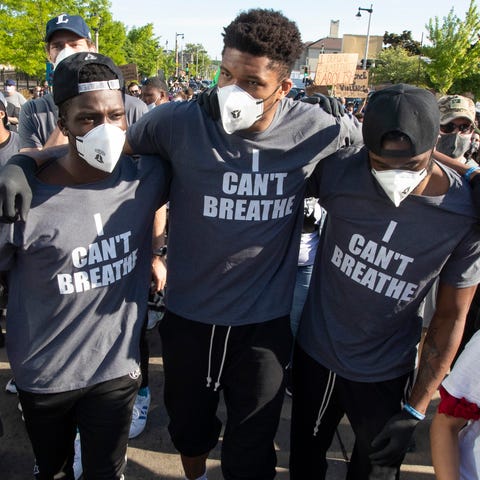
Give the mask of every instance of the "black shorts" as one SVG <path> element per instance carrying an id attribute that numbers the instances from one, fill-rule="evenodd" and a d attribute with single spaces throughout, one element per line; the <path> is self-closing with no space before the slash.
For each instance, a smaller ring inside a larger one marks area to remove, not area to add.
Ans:
<path id="1" fill-rule="evenodd" d="M 162 341 L 165 378 L 165 404 L 170 418 L 169 431 L 176 449 L 185 456 L 197 456 L 207 453 L 217 444 L 222 425 L 217 415 L 220 390 L 223 394 L 228 413 L 222 445 L 222 470 L 226 480 L 247 479 L 269 480 L 275 477 L 276 456 L 273 441 L 277 430 L 284 394 L 284 372 L 289 359 L 292 339 L 288 316 L 261 323 L 235 327 L 215 326 L 185 319 L 167 311 L 159 329 Z"/>

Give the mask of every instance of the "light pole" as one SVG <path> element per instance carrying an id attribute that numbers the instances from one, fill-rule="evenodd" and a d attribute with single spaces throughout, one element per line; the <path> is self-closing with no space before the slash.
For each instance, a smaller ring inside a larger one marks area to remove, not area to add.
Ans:
<path id="1" fill-rule="evenodd" d="M 356 15 L 357 17 L 361 17 L 361 11 L 365 11 L 369 13 L 369 17 L 367 31 L 365 50 L 363 62 L 363 69 L 366 70 L 367 59 L 368 55 L 368 51 L 370 32 L 370 27 L 371 17 L 373 10 L 373 4 L 371 4 L 370 8 L 366 8 L 358 7 L 358 11 Z"/>
<path id="2" fill-rule="evenodd" d="M 93 19 L 93 24 L 92 29 L 94 30 L 94 34 L 95 46 L 97 53 L 99 49 L 99 31 L 101 24 L 102 19 L 101 18 L 96 11 L 91 17 L 92 21 Z"/>
<path id="3" fill-rule="evenodd" d="M 182 33 L 176 33 L 175 36 L 175 77 L 178 78 L 179 69 L 178 68 L 178 37 L 181 36 L 183 41 L 184 37 L 184 34 Z"/>

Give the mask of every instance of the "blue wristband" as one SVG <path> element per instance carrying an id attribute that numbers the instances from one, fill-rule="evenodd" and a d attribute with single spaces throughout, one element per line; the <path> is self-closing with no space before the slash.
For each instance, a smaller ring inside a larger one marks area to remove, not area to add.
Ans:
<path id="1" fill-rule="evenodd" d="M 468 182 L 470 179 L 471 174 L 476 171 L 480 170 L 480 166 L 473 166 L 468 169 L 463 176 Z"/>
<path id="2" fill-rule="evenodd" d="M 406 411 L 414 417 L 420 421 L 425 419 L 425 415 L 418 411 L 410 405 L 411 404 L 405 403 L 403 409 Z"/>

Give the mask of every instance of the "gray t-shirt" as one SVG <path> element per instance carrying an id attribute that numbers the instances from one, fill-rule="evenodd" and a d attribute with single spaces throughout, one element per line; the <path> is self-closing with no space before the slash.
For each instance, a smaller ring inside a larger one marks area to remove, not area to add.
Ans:
<path id="1" fill-rule="evenodd" d="M 16 132 L 11 131 L 9 138 L 5 144 L 0 146 L 0 166 L 3 166 L 10 158 L 12 156 L 18 153 L 20 147 L 19 136 Z"/>
<path id="2" fill-rule="evenodd" d="M 155 211 L 165 200 L 168 193 L 169 165 L 155 157 L 143 157 L 137 162 L 130 157 L 121 157 L 120 163 L 109 177 L 99 182 L 71 187 L 48 185 L 39 181 L 34 181 L 32 206 L 26 222 L 0 226 L 0 271 L 9 271 L 9 295 L 7 313 L 7 349 L 10 363 L 18 386 L 27 391 L 43 393 L 70 391 L 126 375 L 138 370 L 140 332 L 146 313 L 151 271 L 152 226 Z"/>
<path id="3" fill-rule="evenodd" d="M 413 369 L 422 323 L 417 313 L 418 307 L 437 277 L 443 283 L 459 288 L 475 285 L 480 281 L 480 233 L 474 225 L 478 220 L 472 203 L 470 188 L 462 178 L 450 169 L 441 166 L 450 181 L 450 188 L 445 195 L 434 197 L 410 195 L 396 208 L 372 176 L 366 148 L 355 153 L 354 149 L 346 149 L 320 163 L 312 178 L 309 193 L 316 195 L 328 213 L 315 263 L 309 294 L 301 320 L 298 340 L 302 348 L 320 364 L 347 379 L 363 382 L 375 382 L 395 378 Z"/>
<path id="4" fill-rule="evenodd" d="M 30 100 L 24 104 L 20 112 L 18 132 L 20 136 L 20 148 L 42 148 L 57 125 L 58 115 L 58 109 L 53 100 L 53 94 L 47 94 L 39 98 Z M 139 99 L 125 94 L 125 105 L 127 125 L 131 125 L 141 117 L 148 109 L 145 103 Z"/>
<path id="5" fill-rule="evenodd" d="M 318 106 L 286 99 L 280 103 L 272 123 L 265 132 L 226 134 L 220 122 L 212 120 L 196 102 L 173 102 L 151 111 L 127 131 L 127 138 L 134 151 L 140 153 L 157 153 L 171 162 L 173 174 L 169 204 L 168 269 L 167 308 L 183 317 L 209 324 L 240 325 L 262 322 L 290 314 L 298 252 L 300 230 L 303 218 L 303 201 L 306 177 L 313 169 L 316 163 L 342 146 L 348 131 Z"/>

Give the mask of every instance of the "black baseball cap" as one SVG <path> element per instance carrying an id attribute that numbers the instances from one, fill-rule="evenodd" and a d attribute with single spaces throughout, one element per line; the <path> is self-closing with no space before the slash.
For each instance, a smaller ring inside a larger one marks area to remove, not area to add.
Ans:
<path id="1" fill-rule="evenodd" d="M 46 29 L 45 41 L 49 42 L 51 37 L 56 31 L 63 30 L 67 30 L 72 32 L 82 38 L 86 38 L 91 40 L 91 34 L 89 29 L 83 18 L 79 15 L 75 15 L 61 14 L 47 22 Z"/>
<path id="2" fill-rule="evenodd" d="M 362 130 L 364 143 L 368 149 L 377 155 L 384 157 L 413 157 L 423 153 L 433 148 L 438 138 L 440 122 L 440 113 L 435 96 L 427 90 L 407 84 L 397 84 L 374 93 L 368 101 L 363 121 Z M 385 135 L 392 132 L 400 132 L 410 138 L 411 146 L 409 150 L 396 151 L 382 149 L 382 144 Z"/>
<path id="3" fill-rule="evenodd" d="M 104 90 L 123 90 L 124 83 L 122 74 L 111 58 L 94 52 L 80 52 L 69 56 L 60 62 L 54 71 L 53 80 L 53 96 L 55 104 L 59 105 L 70 98 L 89 91 Z M 89 64 L 105 65 L 112 73 L 114 78 L 110 80 L 96 81 L 81 84 L 79 80 L 82 69 Z"/>

